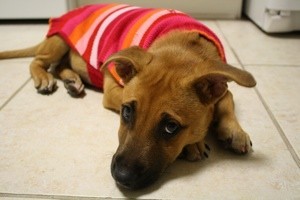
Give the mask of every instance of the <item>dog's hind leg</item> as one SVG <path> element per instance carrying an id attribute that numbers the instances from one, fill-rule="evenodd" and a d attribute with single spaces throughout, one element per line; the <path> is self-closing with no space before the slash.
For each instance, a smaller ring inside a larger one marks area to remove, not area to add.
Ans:
<path id="1" fill-rule="evenodd" d="M 36 52 L 36 55 L 34 59 L 30 65 L 30 69 L 31 75 L 34 81 L 34 84 L 39 93 L 46 94 L 53 92 L 56 86 L 56 82 L 52 74 L 48 72 L 48 70 L 51 64 L 56 64 L 60 62 L 63 57 L 69 50 L 69 48 L 67 44 L 60 37 L 56 36 L 52 36 L 44 40 L 39 46 Z"/>
<path id="2" fill-rule="evenodd" d="M 224 142 L 225 146 L 226 147 L 234 150 L 235 152 L 244 154 L 249 152 L 252 148 L 252 143 L 249 136 L 241 127 L 235 115 L 234 110 L 234 106 L 233 97 L 230 91 L 228 91 L 224 97 L 216 104 L 215 113 L 215 118 L 217 121 L 217 125 L 216 130 L 218 135 L 218 139 L 219 139 Z"/>

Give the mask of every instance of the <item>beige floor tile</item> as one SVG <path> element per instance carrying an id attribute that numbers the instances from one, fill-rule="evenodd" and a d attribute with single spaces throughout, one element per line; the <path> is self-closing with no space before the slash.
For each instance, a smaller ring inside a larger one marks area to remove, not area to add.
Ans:
<path id="1" fill-rule="evenodd" d="M 258 28 L 250 21 L 218 21 L 218 24 L 228 41 L 231 47 L 232 47 L 242 63 L 243 64 L 263 64 L 286 65 L 299 65 L 300 61 L 300 55 L 299 57 L 300 47 L 300 34 L 292 34 L 268 35 L 263 32 Z"/>
<path id="2" fill-rule="evenodd" d="M 34 196 L 26 195 L 22 196 L 24 195 L 13 195 L 15 194 L 9 195 L 11 197 L 2 197 L 0 193 L 0 199 L 3 200 L 31 200 L 29 199 L 36 200 L 44 200 L 49 199 L 49 197 L 41 198 Z"/>
<path id="3" fill-rule="evenodd" d="M 217 25 L 215 21 L 207 20 L 200 21 L 207 26 L 217 35 L 221 42 L 223 46 L 225 53 L 226 58 L 228 63 L 234 65 L 239 64 L 239 63 L 236 57 L 231 49 L 222 32 L 218 26 Z"/>
<path id="4" fill-rule="evenodd" d="M 8 101 L 9 99 L 29 78 L 30 77 L 29 72 L 29 66 L 30 62 L 27 58 L 27 60 L 22 59 L 22 60 L 17 59 L 19 60 L 0 60 L 0 75 L 1 73 L 0 83 L 1 87 L 0 88 L 0 107 L 2 107 L 4 103 Z"/>
<path id="5" fill-rule="evenodd" d="M 0 51 L 10 50 L 15 49 L 22 48 L 34 45 L 43 40 L 44 37 L 47 30 L 47 25 L 0 25 Z M 1 74 L 0 83 L 0 107 L 21 87 L 30 76 L 29 71 L 29 64 L 32 59 L 28 58 L 22 58 L 20 59 L 4 60 L 0 60 L 0 76 Z"/>
<path id="6" fill-rule="evenodd" d="M 271 111 L 274 115 L 279 124 L 298 155 L 300 158 L 300 125 L 299 121 L 300 117 L 300 107 L 299 103 L 300 97 L 299 90 L 300 92 L 300 67 L 290 67 L 268 66 L 247 66 L 246 68 L 255 76 L 258 82 L 258 89 L 261 94 L 266 102 Z"/>
<path id="7" fill-rule="evenodd" d="M 0 128 L 1 132 L 0 137 L 0 192 L 40 194 L 53 194 L 76 195 L 80 194 L 93 195 L 107 194 L 110 189 L 115 187 L 114 183 L 110 175 L 109 167 L 111 158 L 117 145 L 117 136 L 116 131 L 119 117 L 115 114 L 107 110 L 101 109 L 101 99 L 102 95 L 100 93 L 88 90 L 86 97 L 77 99 L 69 97 L 61 82 L 59 82 L 59 88 L 57 92 L 52 95 L 44 96 L 37 94 L 33 86 L 29 84 L 23 89 L 21 93 L 10 102 L 0 113 Z"/>
<path id="8" fill-rule="evenodd" d="M 0 41 L 1 45 L 0 47 L 0 51 L 26 47 L 35 45 L 42 41 L 45 37 L 48 29 L 48 25 L 46 24 L 27 25 L 29 24 L 25 25 L 0 25 Z"/>
<path id="9" fill-rule="evenodd" d="M 300 197 L 298 190 L 300 182 L 300 175 L 299 170 L 259 100 L 253 90 L 232 86 L 235 96 L 237 111 L 239 117 L 244 128 L 251 135 L 254 146 L 254 152 L 248 156 L 239 156 L 227 151 L 223 151 L 211 138 L 208 142 L 212 148 L 210 158 L 202 162 L 192 163 L 181 161 L 175 162 L 154 185 L 142 191 L 134 192 L 119 190 L 116 186 L 110 174 L 110 164 L 111 158 L 117 146 L 117 132 L 119 116 L 101 107 L 102 94 L 94 91 L 87 90 L 87 95 L 81 99 L 70 98 L 59 81 L 59 88 L 53 95 L 46 96 L 38 95 L 32 85 L 28 84 L 0 113 L 0 193 L 10 193 L 79 196 L 116 198 L 131 197 L 154 199 L 221 199 L 254 199 L 258 197 L 271 199 L 278 198 L 295 198 Z"/>

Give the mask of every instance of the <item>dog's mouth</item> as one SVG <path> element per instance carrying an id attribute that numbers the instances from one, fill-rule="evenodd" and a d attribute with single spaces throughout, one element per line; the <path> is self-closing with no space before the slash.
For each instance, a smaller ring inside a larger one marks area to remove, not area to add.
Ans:
<path id="1" fill-rule="evenodd" d="M 116 182 L 119 187 L 131 190 L 135 190 L 144 188 L 150 185 L 157 180 L 163 170 L 161 169 L 163 168 L 155 168 L 151 167 L 147 168 L 139 164 L 129 165 L 127 163 L 123 163 L 114 158 L 113 159 L 111 165 L 111 173 Z"/>

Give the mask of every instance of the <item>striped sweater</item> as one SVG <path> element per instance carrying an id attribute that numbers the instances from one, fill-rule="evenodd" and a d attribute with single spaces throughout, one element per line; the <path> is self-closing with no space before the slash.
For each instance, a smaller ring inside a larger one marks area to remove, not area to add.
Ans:
<path id="1" fill-rule="evenodd" d="M 152 44 L 155 39 L 173 30 L 177 30 L 196 31 L 215 44 L 223 61 L 226 61 L 222 45 L 214 33 L 201 23 L 187 15 L 179 11 L 175 10 L 146 8 L 142 8 L 121 4 L 96 4 L 82 7 L 69 12 L 58 18 L 54 18 L 50 19 L 50 28 L 48 32 L 47 37 L 57 34 L 61 36 L 68 44 L 72 48 L 78 52 L 83 58 L 87 64 L 87 69 L 92 84 L 99 88 L 103 89 L 103 75 L 100 71 L 101 66 L 109 56 L 118 51 L 131 46 L 137 45 L 146 49 Z M 113 65 L 110 65 L 109 70 L 118 83 L 122 85 L 122 81 L 117 74 Z"/>

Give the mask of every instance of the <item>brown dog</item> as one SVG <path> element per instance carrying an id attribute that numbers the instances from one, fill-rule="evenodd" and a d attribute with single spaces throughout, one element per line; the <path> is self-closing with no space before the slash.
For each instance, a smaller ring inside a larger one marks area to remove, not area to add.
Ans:
<path id="1" fill-rule="evenodd" d="M 235 151 L 239 153 L 246 153 L 250 151 L 252 146 L 249 136 L 240 126 L 234 113 L 234 106 L 232 94 L 227 89 L 227 82 L 232 80 L 242 86 L 253 87 L 256 83 L 252 75 L 247 72 L 231 66 L 221 61 L 220 55 L 215 45 L 208 39 L 193 31 L 182 31 L 174 30 L 155 40 L 147 50 L 135 46 L 127 48 L 110 56 L 102 66 L 102 70 L 104 74 L 104 98 L 103 103 L 104 107 L 121 113 L 121 121 L 119 131 L 119 146 L 112 160 L 111 169 L 112 175 L 119 185 L 128 188 L 134 189 L 146 186 L 153 182 L 179 155 L 184 156 L 187 160 L 196 161 L 208 156 L 209 147 L 203 142 L 212 122 L 216 121 L 217 138 L 227 143 Z M 29 56 L 36 56 L 29 67 L 35 86 L 40 93 L 47 93 L 52 92 L 55 86 L 55 81 L 52 74 L 47 71 L 51 64 L 58 63 L 55 71 L 64 82 L 66 87 L 70 94 L 77 95 L 81 93 L 84 87 L 81 80 L 88 84 L 92 84 L 88 74 L 86 61 L 75 51 L 71 49 L 66 41 L 58 35 L 54 35 L 44 40 L 41 44 L 31 48 L 0 53 L 0 59 Z M 110 63 L 114 63 L 118 74 L 124 82 L 124 88 L 117 83 L 107 68 Z"/>

